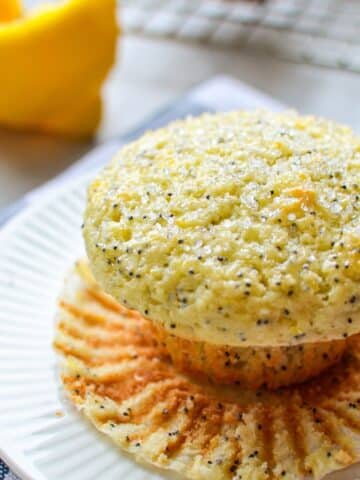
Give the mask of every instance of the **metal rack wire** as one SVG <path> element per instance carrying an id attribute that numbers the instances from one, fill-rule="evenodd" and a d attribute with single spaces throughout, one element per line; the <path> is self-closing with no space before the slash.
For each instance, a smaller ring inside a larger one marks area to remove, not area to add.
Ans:
<path id="1" fill-rule="evenodd" d="M 292 61 L 348 70 L 360 73 L 360 0 L 270 0 L 261 4 L 253 2 L 210 0 L 122 0 L 123 22 L 126 31 L 222 45 L 226 47 L 239 48 L 251 48 L 264 51 L 273 55 Z"/>

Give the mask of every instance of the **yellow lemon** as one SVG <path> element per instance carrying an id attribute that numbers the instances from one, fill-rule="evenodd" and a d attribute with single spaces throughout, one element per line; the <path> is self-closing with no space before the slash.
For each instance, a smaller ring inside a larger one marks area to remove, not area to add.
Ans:
<path id="1" fill-rule="evenodd" d="M 101 106 L 100 89 L 114 61 L 118 29 L 116 21 L 116 0 L 68 0 L 56 5 L 50 5 L 34 11 L 27 16 L 0 25 L 0 125 L 21 129 L 28 129 L 77 136 L 89 136 L 95 132 L 101 117 Z M 10 0 L 0 0 L 0 7 L 2 1 L 10 5 Z"/>
<path id="2" fill-rule="evenodd" d="M 18 0 L 0 0 L 0 22 L 6 22 L 14 19 L 20 16 L 21 14 L 21 6 Z"/>

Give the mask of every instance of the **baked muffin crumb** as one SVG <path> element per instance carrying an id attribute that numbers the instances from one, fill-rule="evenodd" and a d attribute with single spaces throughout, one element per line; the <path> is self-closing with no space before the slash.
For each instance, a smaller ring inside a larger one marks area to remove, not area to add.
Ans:
<path id="1" fill-rule="evenodd" d="M 300 116 L 292 112 L 277 114 L 262 111 L 207 115 L 173 123 L 169 127 L 147 134 L 137 141 L 124 147 L 90 187 L 85 218 L 84 236 L 93 271 L 100 284 L 119 301 L 139 311 L 181 337 L 218 344 L 237 345 L 243 344 L 266 345 L 293 344 L 348 336 L 359 331 L 360 313 L 360 240 L 359 227 L 360 141 L 348 128 L 325 120 Z"/>

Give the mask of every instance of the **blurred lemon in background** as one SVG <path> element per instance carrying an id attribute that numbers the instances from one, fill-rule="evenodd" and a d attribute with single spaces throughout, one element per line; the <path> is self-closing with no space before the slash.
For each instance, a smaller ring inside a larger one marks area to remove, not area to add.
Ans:
<path id="1" fill-rule="evenodd" d="M 14 19 L 19 17 L 21 14 L 22 9 L 21 8 L 20 2 L 16 0 L 0 0 L 0 22 L 6 22 Z"/>
<path id="2" fill-rule="evenodd" d="M 118 31 L 116 20 L 116 0 L 68 0 L 57 4 L 45 5 L 25 15 L 21 15 L 21 4 L 16 0 L 0 0 L 0 125 L 12 128 L 33 130 L 82 137 L 91 136 L 96 130 L 101 118 L 101 87 L 114 61 Z"/>

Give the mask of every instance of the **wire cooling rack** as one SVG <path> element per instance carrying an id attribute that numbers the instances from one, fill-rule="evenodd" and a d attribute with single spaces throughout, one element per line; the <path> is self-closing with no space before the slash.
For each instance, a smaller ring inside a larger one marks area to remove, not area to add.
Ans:
<path id="1" fill-rule="evenodd" d="M 129 32 L 216 44 L 234 48 L 253 48 L 292 61 L 348 70 L 360 73 L 360 0 L 268 0 L 262 3 L 237 0 L 228 1 L 214 0 L 122 0 L 122 16 L 125 30 Z"/>

